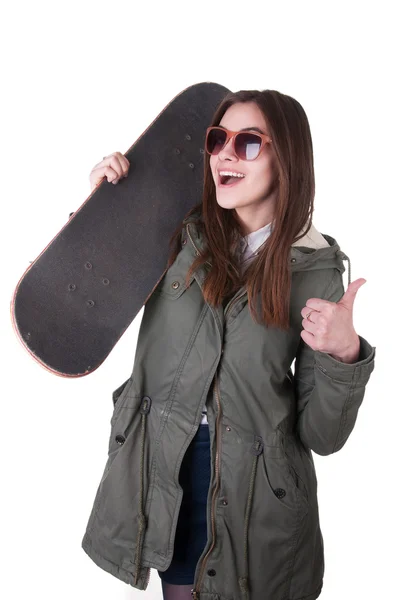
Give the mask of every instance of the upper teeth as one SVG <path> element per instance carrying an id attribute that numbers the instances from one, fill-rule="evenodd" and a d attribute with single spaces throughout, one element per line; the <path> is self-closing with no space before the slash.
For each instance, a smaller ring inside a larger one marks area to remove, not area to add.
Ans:
<path id="1" fill-rule="evenodd" d="M 220 175 L 223 176 L 229 176 L 240 177 L 244 177 L 245 175 L 239 173 L 227 171 L 220 171 Z"/>

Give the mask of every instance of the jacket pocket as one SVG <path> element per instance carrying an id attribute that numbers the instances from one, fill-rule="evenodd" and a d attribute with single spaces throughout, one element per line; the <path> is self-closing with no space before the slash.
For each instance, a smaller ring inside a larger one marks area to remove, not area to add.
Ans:
<path id="1" fill-rule="evenodd" d="M 309 508 L 307 500 L 297 485 L 285 456 L 281 455 L 277 457 L 269 455 L 264 452 L 262 466 L 265 478 L 272 496 L 282 507 L 298 512 L 307 513 Z"/>
<path id="2" fill-rule="evenodd" d="M 112 394 L 113 407 L 113 411 L 111 419 L 111 426 L 113 425 L 117 418 L 121 408 L 128 403 L 129 399 L 133 399 L 137 396 L 131 396 L 130 392 L 133 379 L 130 376 L 126 381 L 119 386 Z"/>
<path id="3" fill-rule="evenodd" d="M 165 273 L 155 288 L 153 294 L 172 300 L 177 300 L 188 288 L 191 284 L 195 276 L 192 274 L 187 287 L 185 280 L 186 272 L 179 264 L 177 259 Z"/>
<path id="4" fill-rule="evenodd" d="M 111 428 L 108 453 L 110 455 L 115 452 L 117 453 L 133 430 L 135 431 L 136 427 L 136 421 L 139 420 L 140 414 L 139 410 L 142 403 L 142 397 L 125 394 L 118 401 L 113 415 L 111 421 Z"/>
<path id="5" fill-rule="evenodd" d="M 125 382 L 120 385 L 112 394 L 113 405 L 115 406 L 122 393 L 126 386 L 130 381 L 130 378 L 128 378 Z"/>
<path id="6" fill-rule="evenodd" d="M 123 397 L 120 396 L 116 404 L 116 411 L 112 417 L 110 432 L 108 443 L 108 456 L 104 471 L 101 479 L 94 505 L 96 511 L 100 510 L 102 504 L 106 502 L 111 490 L 115 489 L 116 493 L 120 483 L 121 473 L 128 470 L 132 478 L 130 485 L 133 486 L 138 480 L 138 475 L 139 471 L 138 464 L 140 455 L 138 443 L 139 439 L 141 416 L 140 409 L 142 405 L 142 398 L 139 396 L 128 396 L 123 391 Z M 126 454 L 132 453 L 130 457 L 126 459 Z"/>
<path id="7" fill-rule="evenodd" d="M 303 479 L 299 474 L 295 467 L 287 460 L 291 478 L 296 488 L 297 492 L 301 497 L 304 504 L 308 504 L 309 500 L 309 496 L 308 494 L 307 487 Z"/>
<path id="8" fill-rule="evenodd" d="M 284 459 L 293 485 L 295 486 L 297 493 L 304 505 L 310 506 L 310 492 L 309 494 L 310 488 L 312 492 L 312 481 L 311 481 L 314 470 L 310 460 L 305 452 L 303 457 L 302 450 L 297 446 L 297 442 L 294 436 L 287 436 L 279 430 L 281 435 L 280 441 Z M 309 469 L 307 469 L 307 464 L 309 465 Z"/>
<path id="9" fill-rule="evenodd" d="M 172 300 L 176 300 L 188 289 L 185 283 L 184 277 L 181 276 L 169 278 L 165 281 L 161 282 L 158 287 L 154 290 L 154 294 Z"/>

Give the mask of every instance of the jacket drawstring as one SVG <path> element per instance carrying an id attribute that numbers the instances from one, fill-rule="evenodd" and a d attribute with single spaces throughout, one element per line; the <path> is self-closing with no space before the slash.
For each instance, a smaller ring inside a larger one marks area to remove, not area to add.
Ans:
<path id="1" fill-rule="evenodd" d="M 151 399 L 145 395 L 142 401 L 140 412 L 141 412 L 141 445 L 140 468 L 140 482 L 139 505 L 139 523 L 135 557 L 136 571 L 134 583 L 135 585 L 138 583 L 141 567 L 142 550 L 143 546 L 144 536 L 147 524 L 146 518 L 144 512 L 144 456 L 145 446 L 146 424 L 147 416 L 149 412 L 151 404 Z"/>
<path id="2" fill-rule="evenodd" d="M 348 284 L 352 283 L 351 282 L 351 263 L 349 258 L 346 254 L 341 251 L 340 250 L 340 255 L 342 259 L 343 260 L 347 260 L 348 262 Z"/>
<path id="3" fill-rule="evenodd" d="M 244 536 L 244 574 L 238 579 L 240 588 L 243 595 L 244 600 L 250 600 L 250 591 L 248 573 L 248 532 L 254 492 L 254 485 L 258 461 L 258 458 L 263 451 L 263 442 L 261 436 L 255 436 L 255 441 L 251 449 L 251 453 L 254 455 L 249 485 L 249 490 L 245 513 Z"/>

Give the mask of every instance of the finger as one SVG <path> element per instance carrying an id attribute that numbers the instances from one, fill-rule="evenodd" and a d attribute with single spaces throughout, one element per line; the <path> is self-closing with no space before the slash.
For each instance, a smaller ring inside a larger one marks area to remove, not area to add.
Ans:
<path id="1" fill-rule="evenodd" d="M 110 181 L 118 177 L 118 173 L 109 165 L 103 165 L 92 169 L 92 174 L 98 174 L 98 176 L 101 174 L 107 176 L 108 180 L 109 181 Z"/>
<path id="2" fill-rule="evenodd" d="M 93 169 L 90 175 L 90 179 L 92 179 L 96 187 L 106 176 L 108 183 L 118 179 L 118 173 L 110 166 L 105 166 L 101 166 Z"/>
<path id="3" fill-rule="evenodd" d="M 318 316 L 320 313 L 320 311 L 317 311 L 307 305 L 301 310 L 301 316 L 304 318 L 306 318 L 308 314 L 309 316 L 309 317 L 312 321 L 316 322 L 316 320 Z"/>
<path id="4" fill-rule="evenodd" d="M 105 164 L 110 166 L 117 174 L 117 179 L 120 179 L 123 175 L 124 177 L 124 170 L 119 157 L 115 155 L 112 155 L 105 160 Z"/>
<path id="5" fill-rule="evenodd" d="M 119 152 L 117 152 L 112 155 L 108 158 L 115 157 L 119 163 L 121 168 L 121 172 L 120 177 L 127 177 L 128 172 L 130 164 L 128 160 L 124 155 Z"/>
<path id="6" fill-rule="evenodd" d="M 316 334 L 317 328 L 316 324 L 312 323 L 313 322 L 306 320 L 308 319 L 303 319 L 302 321 L 302 325 L 303 329 L 314 336 Z"/>
<path id="7" fill-rule="evenodd" d="M 307 307 L 311 308 L 309 309 L 314 309 L 320 312 L 322 311 L 323 307 L 327 306 L 331 304 L 336 304 L 333 302 L 331 302 L 327 300 L 318 298 L 309 298 L 306 302 Z"/>
<path id="8" fill-rule="evenodd" d="M 338 304 L 342 304 L 348 307 L 348 308 L 352 308 L 358 291 L 361 286 L 366 283 L 366 279 L 360 278 L 349 284 L 343 296 L 340 300 Z"/>
<path id="9" fill-rule="evenodd" d="M 305 343 L 307 343 L 312 349 L 316 349 L 314 348 L 315 344 L 315 338 L 310 333 L 305 330 L 302 330 L 300 333 L 301 338 L 303 339 Z"/>
<path id="10" fill-rule="evenodd" d="M 122 166 L 124 175 L 126 178 L 129 170 L 130 164 L 130 163 L 127 158 L 123 155 L 120 155 L 120 159 Z"/>
<path id="11" fill-rule="evenodd" d="M 104 172 L 108 182 L 112 183 L 116 183 L 118 182 L 120 177 L 118 172 L 112 167 L 111 166 L 107 166 L 104 168 Z"/>

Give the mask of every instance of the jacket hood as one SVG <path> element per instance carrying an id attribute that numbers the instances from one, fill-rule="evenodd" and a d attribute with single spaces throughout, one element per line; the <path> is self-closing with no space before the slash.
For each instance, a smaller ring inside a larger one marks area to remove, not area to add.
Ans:
<path id="1" fill-rule="evenodd" d="M 344 259 L 348 261 L 348 285 L 351 281 L 351 263 L 349 258 L 341 249 L 335 238 L 327 234 L 320 233 L 313 223 L 308 231 L 304 236 L 305 226 L 300 232 L 301 237 L 297 241 L 292 244 L 290 258 L 292 272 L 297 271 L 303 271 L 323 269 L 333 269 L 337 268 L 341 274 L 345 271 Z M 197 220 L 203 222 L 203 218 L 201 214 L 195 213 L 183 220 L 184 225 L 186 226 L 188 235 L 191 239 L 195 247 L 199 250 L 204 250 L 206 244 L 204 237 L 199 230 L 196 224 Z"/>

